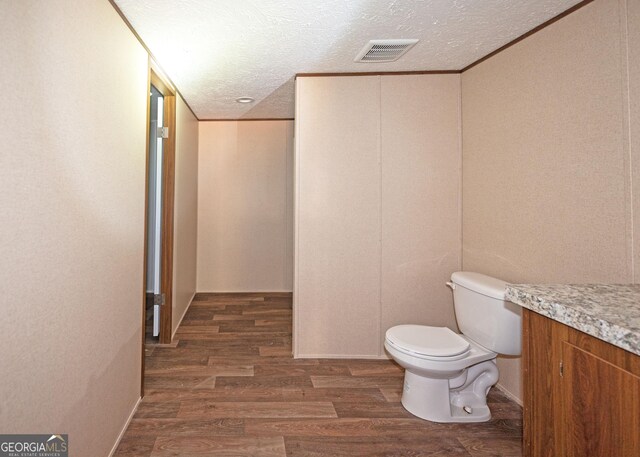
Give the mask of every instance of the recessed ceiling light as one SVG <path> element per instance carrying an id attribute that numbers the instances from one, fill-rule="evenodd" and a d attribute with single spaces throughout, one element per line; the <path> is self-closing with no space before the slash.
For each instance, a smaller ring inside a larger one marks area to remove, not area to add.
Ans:
<path id="1" fill-rule="evenodd" d="M 245 104 L 252 103 L 255 101 L 252 97 L 240 97 L 236 99 L 236 102 Z"/>

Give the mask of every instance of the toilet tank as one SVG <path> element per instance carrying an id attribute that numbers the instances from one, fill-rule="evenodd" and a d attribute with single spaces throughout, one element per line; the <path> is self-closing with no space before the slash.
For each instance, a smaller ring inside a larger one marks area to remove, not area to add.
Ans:
<path id="1" fill-rule="evenodd" d="M 456 318 L 457 322 L 462 334 L 489 350 L 503 355 L 521 355 L 521 308 L 513 303 L 504 300 L 506 282 L 501 280 L 477 273 L 469 272 L 454 272 L 451 277 Z"/>

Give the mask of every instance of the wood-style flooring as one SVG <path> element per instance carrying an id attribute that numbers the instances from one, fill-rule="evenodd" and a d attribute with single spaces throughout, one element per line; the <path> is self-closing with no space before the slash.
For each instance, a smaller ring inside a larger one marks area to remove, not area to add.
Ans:
<path id="1" fill-rule="evenodd" d="M 292 359 L 291 354 L 291 294 L 198 294 L 179 328 L 171 346 L 148 346 L 146 359 L 145 396 L 127 430 L 115 455 L 143 457 L 186 456 L 320 457 L 329 456 L 459 456 L 470 457 L 493 456 L 508 457 L 521 455 L 522 425 L 522 409 L 494 387 L 489 396 L 493 417 L 490 422 L 478 424 L 437 424 L 418 419 L 404 410 L 400 402 L 404 371 L 392 361 L 378 360 Z"/>

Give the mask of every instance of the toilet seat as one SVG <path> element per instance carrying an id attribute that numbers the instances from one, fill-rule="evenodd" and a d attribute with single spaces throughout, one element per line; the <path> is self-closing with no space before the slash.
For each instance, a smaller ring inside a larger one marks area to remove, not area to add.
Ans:
<path id="1" fill-rule="evenodd" d="M 470 349 L 470 345 L 468 341 L 446 327 L 435 327 L 419 325 L 401 325 L 390 328 L 386 333 L 386 341 L 398 350 L 416 357 L 430 360 L 449 361 L 458 360 L 465 357 L 468 353 Z"/>

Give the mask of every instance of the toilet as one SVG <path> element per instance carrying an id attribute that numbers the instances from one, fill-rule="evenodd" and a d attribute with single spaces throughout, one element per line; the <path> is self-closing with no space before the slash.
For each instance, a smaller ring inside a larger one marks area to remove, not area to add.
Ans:
<path id="1" fill-rule="evenodd" d="M 446 327 L 435 327 L 420 325 L 397 325 L 386 331 L 385 347 L 391 357 L 405 369 L 402 404 L 406 410 L 416 416 L 429 421 L 445 423 L 481 422 L 489 420 L 491 416 L 486 400 L 489 389 L 498 381 L 499 373 L 495 361 L 498 354 L 516 356 L 521 354 L 521 307 L 504 300 L 506 282 L 482 274 L 471 272 L 457 272 L 452 274 L 451 281 L 446 283 L 453 291 L 455 315 L 461 334 L 456 333 Z"/>

